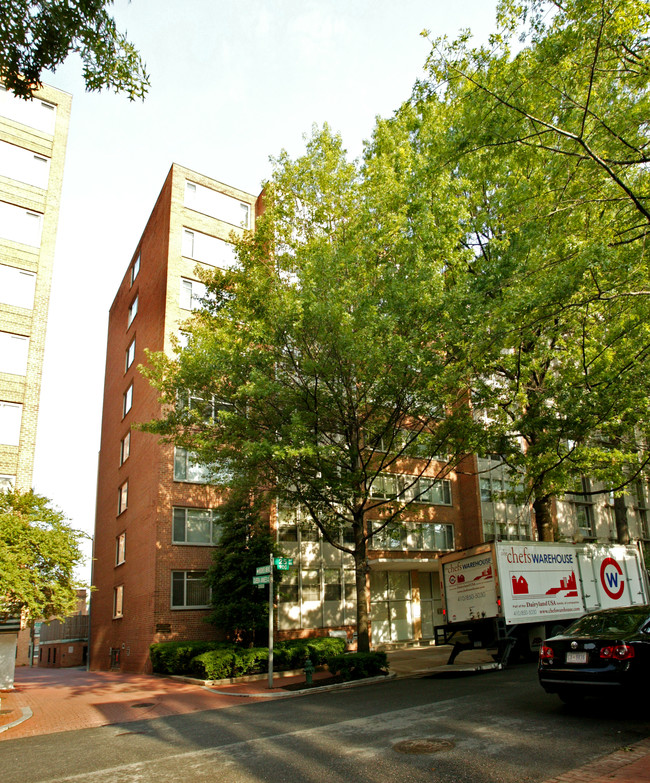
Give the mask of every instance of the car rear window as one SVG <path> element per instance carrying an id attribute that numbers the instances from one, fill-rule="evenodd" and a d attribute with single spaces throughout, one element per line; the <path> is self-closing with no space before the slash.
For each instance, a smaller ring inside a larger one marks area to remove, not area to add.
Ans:
<path id="1" fill-rule="evenodd" d="M 596 636 L 614 634 L 629 634 L 639 631 L 649 620 L 648 610 L 635 611 L 585 615 L 566 629 L 563 635 L 574 636 Z"/>

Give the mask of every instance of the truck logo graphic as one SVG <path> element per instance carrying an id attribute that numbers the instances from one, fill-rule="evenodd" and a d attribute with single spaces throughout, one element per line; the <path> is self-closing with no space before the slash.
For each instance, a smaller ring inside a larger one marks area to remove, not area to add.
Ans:
<path id="1" fill-rule="evenodd" d="M 621 567 L 616 560 L 611 557 L 607 557 L 602 560 L 600 571 L 600 580 L 605 592 L 611 599 L 615 600 L 619 599 L 623 595 L 624 587 L 623 573 Z"/>

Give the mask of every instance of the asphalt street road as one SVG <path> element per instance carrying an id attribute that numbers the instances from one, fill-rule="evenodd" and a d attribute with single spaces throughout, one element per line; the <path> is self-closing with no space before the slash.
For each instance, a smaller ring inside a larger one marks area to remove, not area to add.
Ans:
<path id="1" fill-rule="evenodd" d="M 650 735 L 650 715 L 641 706 L 594 703 L 573 711 L 538 687 L 534 665 L 524 665 L 504 671 L 465 677 L 403 680 L 261 703 L 245 703 L 232 708 L 8 741 L 0 744 L 1 783 L 50 783 L 68 781 L 83 783 L 168 783 L 180 781 L 234 783 L 258 783 L 262 781 L 301 783 L 381 783 L 389 779 L 403 783 L 504 783 L 541 782 Z"/>

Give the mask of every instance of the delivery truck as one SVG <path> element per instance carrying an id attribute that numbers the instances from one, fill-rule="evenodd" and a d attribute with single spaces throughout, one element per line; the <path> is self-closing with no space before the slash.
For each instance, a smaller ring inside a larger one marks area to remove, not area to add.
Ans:
<path id="1" fill-rule="evenodd" d="M 449 663 L 464 649 L 482 647 L 495 649 L 494 658 L 504 665 L 516 657 L 535 654 L 542 640 L 557 633 L 581 615 L 596 609 L 649 603 L 648 577 L 639 548 L 633 545 L 586 543 L 577 544 L 498 540 L 441 557 L 441 594 L 445 624 L 444 641 L 454 644 Z"/>

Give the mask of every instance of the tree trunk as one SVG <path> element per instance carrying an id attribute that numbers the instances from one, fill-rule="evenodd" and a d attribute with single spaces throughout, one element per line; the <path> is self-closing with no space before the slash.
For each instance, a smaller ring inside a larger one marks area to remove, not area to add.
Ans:
<path id="1" fill-rule="evenodd" d="M 614 497 L 614 510 L 617 535 L 617 541 L 621 544 L 630 544 L 630 535 L 628 521 L 627 509 L 624 496 Z"/>
<path id="2" fill-rule="evenodd" d="M 357 651 L 362 652 L 370 652 L 370 598 L 369 569 L 367 559 L 367 541 L 365 537 L 365 526 L 362 520 L 353 524 L 355 535 L 355 551 L 354 555 L 355 565 L 355 577 L 357 604 Z"/>
<path id="3" fill-rule="evenodd" d="M 535 523 L 539 540 L 546 542 L 551 542 L 555 540 L 553 523 L 551 511 L 551 505 L 552 499 L 550 495 L 543 495 L 534 499 L 533 506 L 535 518 Z"/>

